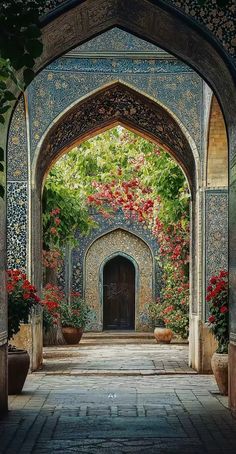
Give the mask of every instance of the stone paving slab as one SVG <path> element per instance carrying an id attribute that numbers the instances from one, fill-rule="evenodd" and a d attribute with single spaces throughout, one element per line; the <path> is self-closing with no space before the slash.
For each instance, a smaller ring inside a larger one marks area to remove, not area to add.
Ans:
<path id="1" fill-rule="evenodd" d="M 52 454 L 57 453 L 120 454 L 127 453 L 157 454 L 161 453 L 216 454 L 236 454 L 236 420 L 232 418 L 227 406 L 227 398 L 220 396 L 213 377 L 193 374 L 158 375 L 148 376 L 135 375 L 131 376 L 71 375 L 52 375 L 43 372 L 29 374 L 22 395 L 9 397 L 10 409 L 8 414 L 0 423 L 0 454 Z M 176 354 L 175 348 L 169 346 L 169 358 Z M 163 349 L 166 356 L 168 355 L 168 349 Z"/>
<path id="2" fill-rule="evenodd" d="M 149 375 L 180 374 L 195 374 L 196 372 L 188 366 L 188 345 L 172 345 L 171 350 L 169 345 L 159 345 L 152 340 L 152 344 L 129 344 L 124 347 L 119 344 L 118 345 L 109 339 L 109 343 L 104 345 L 96 345 L 96 338 L 94 345 L 87 347 L 82 343 L 83 349 L 80 344 L 77 346 L 66 346 L 48 347 L 44 349 L 44 365 L 42 370 L 49 375 L 61 374 L 68 375 L 123 375 L 127 376 L 131 375 Z"/>

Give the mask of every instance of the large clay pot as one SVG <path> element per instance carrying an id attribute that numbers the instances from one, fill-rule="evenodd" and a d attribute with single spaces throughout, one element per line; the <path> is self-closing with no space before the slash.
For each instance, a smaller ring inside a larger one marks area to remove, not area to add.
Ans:
<path id="1" fill-rule="evenodd" d="M 11 395 L 16 394 L 20 394 L 24 385 L 27 375 L 29 369 L 30 361 L 29 353 L 25 350 L 14 348 L 13 349 L 9 349 L 8 354 L 8 394 Z"/>
<path id="2" fill-rule="evenodd" d="M 228 354 L 214 353 L 211 360 L 211 364 L 212 368 L 219 390 L 222 395 L 228 395 Z"/>
<path id="3" fill-rule="evenodd" d="M 158 343 L 162 343 L 169 344 L 173 337 L 173 332 L 171 329 L 164 327 L 156 327 L 154 330 L 154 335 Z"/>
<path id="4" fill-rule="evenodd" d="M 68 327 L 62 327 L 62 330 L 63 336 L 67 344 L 78 344 L 81 339 L 83 333 L 83 329 L 82 328 Z"/>

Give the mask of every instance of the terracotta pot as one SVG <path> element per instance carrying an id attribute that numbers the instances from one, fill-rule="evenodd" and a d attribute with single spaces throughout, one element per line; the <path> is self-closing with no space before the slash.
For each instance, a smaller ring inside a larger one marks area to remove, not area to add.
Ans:
<path id="1" fill-rule="evenodd" d="M 68 327 L 62 327 L 62 330 L 63 336 L 67 344 L 78 344 L 81 339 L 83 333 L 83 329 L 82 328 Z"/>
<path id="2" fill-rule="evenodd" d="M 173 332 L 171 329 L 163 327 L 156 327 L 154 330 L 154 334 L 155 338 L 158 343 L 164 343 L 169 344 L 173 337 Z"/>
<path id="3" fill-rule="evenodd" d="M 16 394 L 20 394 L 24 385 L 27 375 L 29 368 L 30 363 L 30 359 L 29 355 L 27 351 L 16 348 L 8 351 L 8 394 L 11 395 Z"/>
<path id="4" fill-rule="evenodd" d="M 219 390 L 222 395 L 228 395 L 228 354 L 214 353 L 211 360 L 211 364 L 212 368 Z"/>

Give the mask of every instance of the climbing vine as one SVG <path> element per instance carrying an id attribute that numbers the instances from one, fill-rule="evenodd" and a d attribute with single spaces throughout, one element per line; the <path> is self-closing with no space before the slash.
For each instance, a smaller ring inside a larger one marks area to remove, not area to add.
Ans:
<path id="1" fill-rule="evenodd" d="M 59 160 L 51 171 L 46 181 L 44 196 L 44 238 L 48 245 L 56 245 L 61 234 L 63 238 L 73 237 L 77 229 L 86 232 L 85 226 L 90 223 L 89 210 L 94 209 L 106 218 L 115 216 L 117 211 L 121 209 L 127 218 L 132 218 L 139 222 L 143 223 L 150 229 L 160 245 L 159 264 L 162 269 L 163 288 L 161 298 L 161 303 L 162 316 L 166 324 L 184 337 L 188 336 L 189 280 L 188 270 L 189 266 L 189 191 L 185 177 L 177 163 L 160 147 L 118 126 L 85 142 L 65 155 Z M 60 198 L 64 190 L 72 203 L 67 199 Z M 82 217 L 84 223 L 81 222 L 81 212 L 87 213 L 87 217 Z M 50 254 L 49 264 L 54 261 L 54 254 Z M 74 209 L 73 221 L 70 225 L 70 216 Z M 65 221 L 61 222 L 62 217 Z"/>

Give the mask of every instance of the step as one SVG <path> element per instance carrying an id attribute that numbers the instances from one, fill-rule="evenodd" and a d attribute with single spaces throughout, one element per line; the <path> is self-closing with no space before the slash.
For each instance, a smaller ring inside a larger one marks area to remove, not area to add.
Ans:
<path id="1" fill-rule="evenodd" d="M 83 335 L 83 339 L 135 339 L 153 339 L 154 337 L 153 332 L 146 332 L 126 331 L 105 331 L 101 332 L 85 332 Z"/>

